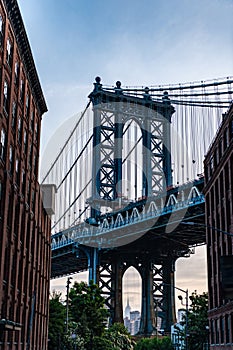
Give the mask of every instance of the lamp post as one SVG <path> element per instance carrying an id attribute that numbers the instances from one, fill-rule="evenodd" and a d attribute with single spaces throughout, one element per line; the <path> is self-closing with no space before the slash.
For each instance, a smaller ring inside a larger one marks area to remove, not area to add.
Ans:
<path id="1" fill-rule="evenodd" d="M 185 331 L 185 349 L 187 350 L 188 348 L 188 289 L 184 290 L 171 284 L 163 283 L 163 285 L 165 285 L 173 287 L 173 288 L 178 290 L 184 293 L 185 293 L 185 297 L 186 301 L 185 304 L 186 314 Z M 178 296 L 179 300 L 181 300 L 181 303 L 183 299 L 182 296 Z"/>
<path id="2" fill-rule="evenodd" d="M 188 348 L 188 289 L 184 290 L 180 288 L 176 287 L 173 287 L 185 293 L 186 294 L 185 298 L 186 300 L 185 305 L 186 311 L 185 328 L 185 349 L 187 350 Z M 183 297 L 182 296 L 178 296 L 178 298 L 181 302 L 183 306 L 184 305 L 182 301 L 183 301 Z"/>
<path id="3" fill-rule="evenodd" d="M 68 335 L 68 329 L 69 313 L 68 315 L 69 309 L 69 286 L 71 283 L 71 281 L 72 277 L 68 277 L 67 279 L 67 283 L 66 287 L 67 291 L 66 300 L 66 331 Z"/>

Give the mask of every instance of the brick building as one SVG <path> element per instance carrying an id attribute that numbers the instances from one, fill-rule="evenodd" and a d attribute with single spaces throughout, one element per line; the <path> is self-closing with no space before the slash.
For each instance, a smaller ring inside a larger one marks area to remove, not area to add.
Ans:
<path id="1" fill-rule="evenodd" d="M 18 5 L 16 0 L 0 0 L 0 141 L 0 349 L 33 349 L 42 350 L 47 349 L 47 337 L 48 305 L 50 270 L 50 220 L 44 209 L 42 202 L 42 194 L 38 181 L 38 171 L 41 119 L 43 114 L 47 109 L 33 59 L 27 36 Z"/>
<path id="2" fill-rule="evenodd" d="M 226 233 L 233 233 L 233 103 L 228 111 L 223 117 L 223 121 L 219 130 L 207 154 L 204 162 L 206 183 L 205 187 L 206 207 L 207 242 L 208 280 L 209 300 L 209 313 L 208 313 L 210 329 L 210 344 L 212 349 L 233 349 L 233 238 Z"/>

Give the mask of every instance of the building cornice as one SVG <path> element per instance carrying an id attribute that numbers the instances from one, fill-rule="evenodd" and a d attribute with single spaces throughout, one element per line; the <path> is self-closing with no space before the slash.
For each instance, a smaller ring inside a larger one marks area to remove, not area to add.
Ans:
<path id="1" fill-rule="evenodd" d="M 47 107 L 40 83 L 35 64 L 29 42 L 23 21 L 18 4 L 16 0 L 3 0 L 8 15 L 17 43 L 21 58 L 23 62 L 32 93 L 35 99 L 35 102 L 41 115 L 48 111 Z"/>

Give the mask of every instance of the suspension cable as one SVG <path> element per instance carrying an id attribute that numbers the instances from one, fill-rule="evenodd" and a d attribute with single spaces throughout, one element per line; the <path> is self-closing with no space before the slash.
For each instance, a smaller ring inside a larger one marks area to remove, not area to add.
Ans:
<path id="1" fill-rule="evenodd" d="M 41 183 L 42 185 L 50 173 L 52 169 L 55 165 L 58 160 L 62 154 L 65 148 L 69 142 L 78 126 L 83 118 L 86 112 L 90 105 L 91 101 L 89 101 L 85 109 L 82 113 L 79 119 L 69 136 L 65 143 L 58 154 L 54 161 L 47 172 L 42 181 Z"/>

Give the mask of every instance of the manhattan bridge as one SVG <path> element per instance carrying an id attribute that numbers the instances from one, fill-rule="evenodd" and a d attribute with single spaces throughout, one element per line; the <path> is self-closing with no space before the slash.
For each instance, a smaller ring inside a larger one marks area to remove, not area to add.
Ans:
<path id="1" fill-rule="evenodd" d="M 232 100 L 232 77 L 214 80 L 162 86 L 136 87 L 122 86 L 120 81 L 116 81 L 116 86 L 104 86 L 97 76 L 86 108 L 77 118 L 76 124 L 65 143 L 58 153 L 47 173 L 43 175 L 42 185 L 52 184 L 56 186 L 56 206 L 55 214 L 52 218 L 52 268 L 51 277 L 56 278 L 88 270 L 90 279 L 99 285 L 110 312 L 110 322 L 123 322 L 122 282 L 123 276 L 129 267 L 134 267 L 140 273 L 142 284 L 141 317 L 140 334 L 153 334 L 158 324 L 167 334 L 175 320 L 174 279 L 175 263 L 179 257 L 189 257 L 197 246 L 205 243 L 205 229 L 200 226 L 188 226 L 185 222 L 205 223 L 205 214 L 203 159 Z"/>

